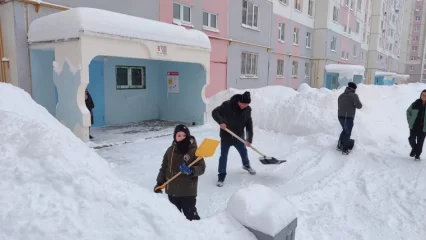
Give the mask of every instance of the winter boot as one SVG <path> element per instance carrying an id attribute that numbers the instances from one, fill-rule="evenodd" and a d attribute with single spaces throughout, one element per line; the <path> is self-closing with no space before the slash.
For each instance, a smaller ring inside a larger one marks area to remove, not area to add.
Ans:
<path id="1" fill-rule="evenodd" d="M 342 151 L 342 146 L 341 141 L 339 141 L 336 147 L 336 150 L 341 151 Z"/>
<path id="2" fill-rule="evenodd" d="M 415 161 L 421 161 L 421 160 L 419 156 L 415 156 Z"/>
<path id="3" fill-rule="evenodd" d="M 410 153 L 410 157 L 414 157 L 415 155 L 415 151 L 413 148 Z"/>
<path id="4" fill-rule="evenodd" d="M 347 147 L 343 147 L 342 149 L 342 153 L 343 155 L 347 155 L 351 152 L 350 151 Z"/>
<path id="5" fill-rule="evenodd" d="M 251 174 L 251 175 L 255 175 L 256 173 L 256 172 L 253 168 L 252 169 L 250 165 L 246 165 L 248 166 L 243 166 L 243 170 L 245 170 Z"/>
<path id="6" fill-rule="evenodd" d="M 226 176 L 225 174 L 218 174 L 218 180 L 216 184 L 216 186 L 221 187 L 224 185 L 224 181 Z"/>

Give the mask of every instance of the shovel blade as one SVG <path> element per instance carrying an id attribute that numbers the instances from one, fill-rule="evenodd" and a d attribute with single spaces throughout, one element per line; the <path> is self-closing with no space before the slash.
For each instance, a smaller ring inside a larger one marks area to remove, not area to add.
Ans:
<path id="1" fill-rule="evenodd" d="M 206 158 L 204 157 L 209 157 L 213 156 L 220 142 L 220 141 L 214 139 L 206 138 L 205 138 L 201 144 L 200 144 L 195 153 L 196 156 Z"/>
<path id="2" fill-rule="evenodd" d="M 260 157 L 259 160 L 262 164 L 267 165 L 276 164 L 274 165 L 278 164 L 281 164 L 285 162 L 287 162 L 287 160 L 279 160 L 273 157 Z"/>

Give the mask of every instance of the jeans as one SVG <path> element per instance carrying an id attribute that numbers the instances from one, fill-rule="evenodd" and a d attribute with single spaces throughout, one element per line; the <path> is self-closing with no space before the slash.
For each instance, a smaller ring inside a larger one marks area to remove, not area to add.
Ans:
<path id="1" fill-rule="evenodd" d="M 247 149 L 245 145 L 245 144 L 240 141 L 237 142 L 232 144 L 225 143 L 221 140 L 221 154 L 219 160 L 218 172 L 219 174 L 219 181 L 224 181 L 226 175 L 227 161 L 229 150 L 231 146 L 234 146 L 239 153 L 240 154 L 243 166 L 250 166 L 250 162 L 249 162 Z"/>
<path id="2" fill-rule="evenodd" d="M 339 138 L 339 142 L 342 144 L 343 148 L 343 149 L 347 149 L 351 135 L 354 123 L 354 119 L 353 118 L 339 117 L 338 118 L 340 123 L 342 127 L 342 131 Z"/>
<path id="3" fill-rule="evenodd" d="M 423 145 L 425 138 L 425 133 L 422 131 L 420 131 L 410 130 L 410 135 L 408 139 L 409 141 L 410 146 L 411 146 L 413 151 L 414 151 L 416 157 L 420 157 L 420 156 L 422 152 Z"/>

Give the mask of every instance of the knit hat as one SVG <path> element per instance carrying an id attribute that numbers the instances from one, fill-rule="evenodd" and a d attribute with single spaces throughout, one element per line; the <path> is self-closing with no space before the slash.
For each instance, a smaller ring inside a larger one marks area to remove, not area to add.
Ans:
<path id="1" fill-rule="evenodd" d="M 190 132 L 186 125 L 182 124 L 180 124 L 176 126 L 174 130 L 173 139 L 176 139 L 176 134 L 179 132 L 184 132 L 188 138 L 190 136 Z"/>
<path id="2" fill-rule="evenodd" d="M 353 89 L 356 90 L 357 89 L 357 85 L 353 82 L 349 82 L 348 85 L 348 87 Z"/>
<path id="3" fill-rule="evenodd" d="M 239 100 L 239 102 L 243 103 L 250 104 L 251 102 L 250 92 L 246 91 L 247 92 L 244 92 L 241 96 Z"/>

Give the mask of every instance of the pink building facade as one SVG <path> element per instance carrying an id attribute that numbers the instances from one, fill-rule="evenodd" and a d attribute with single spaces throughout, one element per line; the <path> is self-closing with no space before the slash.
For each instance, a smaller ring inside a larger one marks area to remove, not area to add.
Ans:
<path id="1" fill-rule="evenodd" d="M 203 1 L 195 0 L 180 0 L 176 1 L 170 0 L 161 0 L 160 9 L 160 21 L 181 25 L 187 28 L 194 28 L 202 31 L 209 36 L 212 48 L 210 70 L 210 83 L 205 92 L 207 98 L 208 98 L 223 90 L 227 89 L 226 72 L 227 72 L 228 22 L 228 0 Z"/>

